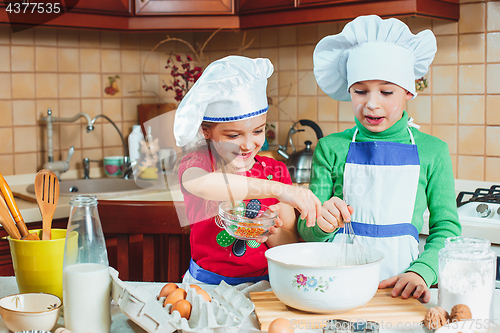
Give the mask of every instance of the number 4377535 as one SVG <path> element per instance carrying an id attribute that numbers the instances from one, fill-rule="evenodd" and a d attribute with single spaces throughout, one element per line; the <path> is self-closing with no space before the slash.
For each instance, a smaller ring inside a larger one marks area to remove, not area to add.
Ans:
<path id="1" fill-rule="evenodd" d="M 11 13 L 17 14 L 22 13 L 31 13 L 33 14 L 37 13 L 41 14 L 45 13 L 47 14 L 54 13 L 56 14 L 61 12 L 61 8 L 60 3 L 49 3 L 51 2 L 43 3 L 31 3 L 27 2 L 19 3 L 12 3 L 12 2 L 7 5 L 6 12 Z"/>

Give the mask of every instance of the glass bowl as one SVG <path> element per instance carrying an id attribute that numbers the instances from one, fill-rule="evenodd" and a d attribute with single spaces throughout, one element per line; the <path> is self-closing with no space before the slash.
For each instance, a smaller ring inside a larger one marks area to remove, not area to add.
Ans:
<path id="1" fill-rule="evenodd" d="M 218 221 L 230 235 L 238 239 L 247 240 L 254 240 L 268 233 L 270 228 L 275 225 L 275 220 L 278 214 L 274 211 L 270 210 L 268 206 L 259 204 L 255 205 L 246 204 L 242 201 L 236 201 L 234 202 L 228 201 L 220 204 L 219 207 L 219 213 L 217 217 Z"/>

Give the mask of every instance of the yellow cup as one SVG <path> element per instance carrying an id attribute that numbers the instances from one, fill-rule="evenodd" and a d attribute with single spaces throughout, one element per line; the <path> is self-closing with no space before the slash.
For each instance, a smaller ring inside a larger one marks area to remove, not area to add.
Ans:
<path id="1" fill-rule="evenodd" d="M 62 301 L 63 297 L 63 264 L 65 245 L 66 229 L 52 229 L 52 240 L 18 240 L 8 237 L 16 280 L 20 293 L 36 293 L 40 292 L 52 294 L 58 296 Z M 39 230 L 30 230 L 30 232 L 38 232 L 40 239 L 42 237 L 40 228 Z"/>

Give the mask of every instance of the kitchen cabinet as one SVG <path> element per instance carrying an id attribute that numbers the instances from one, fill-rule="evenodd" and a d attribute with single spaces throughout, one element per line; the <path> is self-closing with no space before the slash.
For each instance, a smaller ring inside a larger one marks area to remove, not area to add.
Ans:
<path id="1" fill-rule="evenodd" d="M 265 7 L 253 8 L 252 12 L 240 12 L 240 28 L 243 29 L 284 26 L 301 24 L 351 20 L 360 15 L 376 14 L 382 17 L 405 16 L 417 16 L 458 21 L 459 17 L 459 0 L 389 0 L 375 1 L 353 0 L 295 0 L 294 7 L 278 8 Z M 237 0 L 243 5 L 250 0 Z"/>
<path id="2" fill-rule="evenodd" d="M 68 14 L 45 17 L 41 14 L 16 16 L 11 21 L 20 24 L 42 24 L 51 27 L 84 28 L 134 32 L 166 30 L 171 31 L 188 30 L 247 29 L 350 20 L 360 15 L 375 14 L 383 17 L 402 16 L 414 16 L 459 21 L 459 0 L 386 0 L 376 1 L 354 0 L 189 0 L 118 0 L 80 0 Z M 6 4 L 0 2 L 0 24 L 7 24 L 10 20 L 5 10 Z"/>
<path id="3" fill-rule="evenodd" d="M 131 0 L 108 0 L 104 1 L 100 0 L 87 0 L 83 1 L 79 1 L 77 5 L 72 9 L 72 12 L 77 13 L 87 13 L 100 14 L 123 15 L 130 16 L 132 13 L 132 9 Z M 68 1 L 65 2 L 68 3 Z"/>
<path id="4" fill-rule="evenodd" d="M 238 13 L 242 14 L 243 13 L 257 12 L 273 10 L 280 10 L 294 8 L 295 6 L 295 0 L 276 0 L 272 1 L 264 0 L 238 0 Z"/>
<path id="5" fill-rule="evenodd" d="M 121 279 L 132 281 L 181 282 L 184 274 L 189 267 L 190 257 L 189 226 L 181 226 L 179 213 L 184 212 L 184 202 L 162 201 L 132 201 L 110 200 L 99 200 L 98 209 L 102 227 L 106 240 L 110 265 L 119 271 Z M 182 215 L 183 220 L 188 218 Z"/>
<path id="6" fill-rule="evenodd" d="M 189 228 L 180 226 L 175 207 L 173 202 L 140 201 L 126 202 L 128 201 L 100 200 L 98 208 L 108 253 L 109 265 L 119 271 L 124 279 L 132 281 L 168 281 L 180 282 L 183 275 L 189 267 L 190 257 Z M 8 239 L 0 239 L 0 276 L 13 276 L 14 272 Z M 53 219 L 52 228 L 67 229 L 68 218 Z M 42 228 L 42 222 L 33 222 L 28 224 L 29 230 Z M 8 235 L 4 229 L 0 227 L 0 238 Z"/>
<path id="7" fill-rule="evenodd" d="M 177 15 L 181 14 L 188 15 L 225 14 L 234 14 L 234 9 L 233 0 L 193 0 L 189 1 L 181 0 L 136 0 L 136 14 L 141 15 Z"/>

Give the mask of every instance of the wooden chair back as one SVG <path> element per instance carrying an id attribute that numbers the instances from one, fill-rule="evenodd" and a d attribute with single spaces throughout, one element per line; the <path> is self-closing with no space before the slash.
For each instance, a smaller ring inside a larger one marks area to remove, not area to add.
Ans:
<path id="1" fill-rule="evenodd" d="M 98 210 L 108 249 L 110 265 L 118 270 L 120 279 L 124 281 L 175 282 L 181 282 L 183 275 L 189 267 L 190 256 L 189 227 L 181 227 L 177 210 L 184 212 L 184 203 L 168 201 L 130 201 L 98 200 Z"/>

